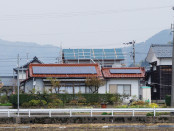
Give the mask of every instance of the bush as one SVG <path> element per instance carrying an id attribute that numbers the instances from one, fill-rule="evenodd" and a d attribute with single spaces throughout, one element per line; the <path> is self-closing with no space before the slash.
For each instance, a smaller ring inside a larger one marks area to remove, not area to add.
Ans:
<path id="1" fill-rule="evenodd" d="M 111 97 L 115 96 L 115 94 L 79 94 L 81 95 L 77 94 L 38 94 L 40 95 L 32 94 L 20 94 L 20 107 L 24 102 L 28 102 L 32 100 L 44 100 L 48 103 L 53 103 L 51 102 L 55 99 L 58 99 L 62 101 L 63 103 L 64 104 L 69 103 L 73 104 L 77 103 L 77 104 L 79 103 L 82 104 L 82 103 L 86 105 L 86 104 L 89 105 L 93 105 L 93 103 L 96 103 L 101 104 L 103 102 L 112 103 Z M 17 95 L 15 94 L 16 95 L 11 95 L 9 99 L 9 102 L 13 104 L 14 107 L 17 107 Z M 76 100 L 78 100 L 78 103 L 77 102 L 73 101 Z"/>
<path id="2" fill-rule="evenodd" d="M 167 112 L 157 112 L 156 111 L 155 116 L 165 115 L 169 115 L 171 113 Z M 145 115 L 147 116 L 154 116 L 154 112 L 150 112 Z"/>
<path id="3" fill-rule="evenodd" d="M 3 103 L 5 104 L 0 104 L 0 106 L 12 106 L 12 103 Z"/>
<path id="4" fill-rule="evenodd" d="M 112 115 L 112 113 L 103 112 L 101 115 Z"/>
<path id="5" fill-rule="evenodd" d="M 22 105 L 22 107 L 26 108 L 30 107 L 30 103 L 28 102 L 24 102 Z"/>
<path id="6" fill-rule="evenodd" d="M 107 112 L 104 112 L 100 115 L 107 115 Z"/>
<path id="7" fill-rule="evenodd" d="M 29 105 L 32 106 L 39 106 L 46 105 L 48 103 L 44 100 L 31 100 L 30 102 L 29 100 Z"/>
<path id="8" fill-rule="evenodd" d="M 133 105 L 143 105 L 147 104 L 143 101 L 136 101 L 131 104 Z"/>
<path id="9" fill-rule="evenodd" d="M 50 103 L 48 103 L 48 108 L 52 108 L 59 107 L 63 105 L 63 102 L 59 99 L 55 99 Z"/>
<path id="10" fill-rule="evenodd" d="M 4 104 L 7 103 L 8 103 L 8 97 L 5 95 L 4 95 L 0 97 L 0 103 Z"/>
<path id="11" fill-rule="evenodd" d="M 171 96 L 170 95 L 166 95 L 165 100 L 165 102 L 167 106 L 171 106 Z"/>
<path id="12" fill-rule="evenodd" d="M 152 103 L 148 105 L 150 106 L 148 107 L 153 108 L 158 108 L 159 107 L 156 103 Z"/>

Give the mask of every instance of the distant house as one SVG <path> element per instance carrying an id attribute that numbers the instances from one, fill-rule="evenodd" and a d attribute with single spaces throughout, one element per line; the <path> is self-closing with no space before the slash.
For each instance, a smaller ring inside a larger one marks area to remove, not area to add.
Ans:
<path id="1" fill-rule="evenodd" d="M 106 89 L 99 88 L 102 90 L 106 92 L 106 93 L 110 93 L 114 94 L 117 93 L 122 94 L 120 95 L 126 94 L 130 96 L 136 96 L 138 99 L 140 96 L 140 87 L 144 85 L 145 72 L 144 68 L 138 67 L 129 67 L 125 68 L 121 67 L 123 68 L 104 68 L 102 69 L 104 80 L 105 78 L 106 83 L 105 87 L 102 87 Z"/>
<path id="2" fill-rule="evenodd" d="M 21 81 L 25 80 L 27 75 L 26 72 L 28 70 L 29 66 L 29 64 L 32 64 L 30 63 L 35 64 L 43 64 L 43 62 L 42 62 L 35 56 L 32 60 L 27 63 L 26 64 L 19 67 L 19 80 Z M 18 68 L 15 68 L 13 69 L 16 75 L 18 75 Z"/>
<path id="3" fill-rule="evenodd" d="M 164 100 L 166 95 L 170 95 L 171 93 L 171 89 L 172 71 L 172 45 L 167 44 L 165 45 L 151 45 L 151 46 L 147 55 L 146 60 L 151 66 L 150 70 L 147 73 L 147 84 L 152 87 L 151 90 L 152 101 L 153 100 Z"/>
<path id="4" fill-rule="evenodd" d="M 0 87 L 1 85 L 0 89 L 1 95 L 5 94 L 9 95 L 13 93 L 17 84 L 15 83 L 17 83 L 16 78 L 16 76 L 0 76 Z"/>
<path id="5" fill-rule="evenodd" d="M 57 81 L 60 81 L 60 93 L 67 93 L 72 94 L 81 92 L 82 93 L 91 93 L 91 90 L 87 87 L 85 87 L 85 82 L 86 78 L 91 77 L 97 77 L 101 79 L 103 78 L 102 75 L 100 67 L 98 64 L 30 64 L 29 67 L 27 79 L 22 82 L 21 85 L 22 86 L 25 93 L 29 93 L 30 92 L 34 89 L 39 92 L 42 93 L 47 90 L 48 94 L 53 85 L 51 84 L 51 80 L 47 78 L 56 78 Z M 53 93 L 55 93 L 55 90 L 53 90 Z"/>
<path id="6" fill-rule="evenodd" d="M 111 49 L 63 49 L 62 53 L 62 57 L 63 63 L 69 64 L 86 63 L 97 63 L 101 65 L 103 67 L 122 67 L 122 64 L 124 64 L 124 56 L 121 48 L 113 48 Z"/>

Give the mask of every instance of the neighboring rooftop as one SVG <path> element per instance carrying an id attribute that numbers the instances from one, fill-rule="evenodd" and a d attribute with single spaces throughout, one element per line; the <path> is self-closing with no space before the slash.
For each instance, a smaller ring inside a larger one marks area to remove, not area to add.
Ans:
<path id="1" fill-rule="evenodd" d="M 151 47 L 155 54 L 157 58 L 166 58 L 164 57 L 169 58 L 173 57 L 172 56 L 172 48 L 173 46 L 169 44 L 162 45 L 156 44 L 152 44 Z"/>
<path id="2" fill-rule="evenodd" d="M 141 78 L 145 77 L 145 69 L 141 67 L 125 67 L 123 68 L 103 68 L 102 70 L 104 77 L 105 78 Z"/>
<path id="3" fill-rule="evenodd" d="M 19 67 L 19 71 L 20 70 L 27 70 L 29 66 L 29 64 L 33 63 L 37 63 L 38 65 L 38 63 L 43 64 L 43 62 L 41 61 L 35 56 L 33 59 L 24 65 Z M 17 72 L 18 68 L 14 68 L 15 72 L 16 70 Z"/>
<path id="4" fill-rule="evenodd" d="M 122 49 L 120 48 L 114 48 L 110 49 L 63 49 L 63 58 L 66 60 L 74 60 L 81 59 L 85 60 L 86 58 L 86 60 L 90 59 L 99 60 L 105 59 L 106 60 L 113 60 L 111 59 L 119 60 L 123 60 L 124 58 L 124 54 L 123 56 Z"/>

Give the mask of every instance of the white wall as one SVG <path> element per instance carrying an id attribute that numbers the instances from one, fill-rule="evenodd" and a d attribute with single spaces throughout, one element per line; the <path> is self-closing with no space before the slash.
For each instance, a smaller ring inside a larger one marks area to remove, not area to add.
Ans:
<path id="1" fill-rule="evenodd" d="M 153 51 L 152 46 L 149 50 L 148 55 L 147 53 L 146 61 L 150 63 L 157 61 L 157 66 L 160 62 L 160 60 L 156 57 L 154 52 Z"/>
<path id="2" fill-rule="evenodd" d="M 25 80 L 26 78 L 26 71 L 22 70 L 24 71 L 19 71 L 19 79 L 21 80 Z"/>
<path id="3" fill-rule="evenodd" d="M 109 85 L 112 84 L 121 84 L 119 85 L 126 84 L 130 84 L 131 86 L 131 94 L 132 96 L 135 95 L 138 97 L 139 97 L 139 79 L 137 78 L 131 78 L 133 79 L 129 78 L 131 79 L 127 78 L 122 79 L 124 78 L 118 78 L 116 79 L 111 79 L 107 81 L 105 85 L 99 88 L 99 93 L 104 94 L 105 93 L 109 93 Z"/>
<path id="4" fill-rule="evenodd" d="M 159 65 L 172 65 L 172 58 L 161 58 L 160 61 Z"/>
<path id="5" fill-rule="evenodd" d="M 44 88 L 43 82 L 41 78 L 35 78 L 34 80 L 36 84 L 34 86 L 36 92 L 39 91 L 41 93 L 43 93 L 43 86 Z M 28 81 L 27 81 L 25 85 L 25 91 L 26 93 L 30 93 L 31 90 L 32 92 L 33 86 L 33 79 L 32 79 Z"/>

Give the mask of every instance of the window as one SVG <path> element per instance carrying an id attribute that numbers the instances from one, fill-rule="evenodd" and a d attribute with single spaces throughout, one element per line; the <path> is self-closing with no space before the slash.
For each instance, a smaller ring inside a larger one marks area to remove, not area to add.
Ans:
<path id="1" fill-rule="evenodd" d="M 131 85 L 118 85 L 118 93 L 122 95 L 125 94 L 130 96 L 131 94 Z"/>

